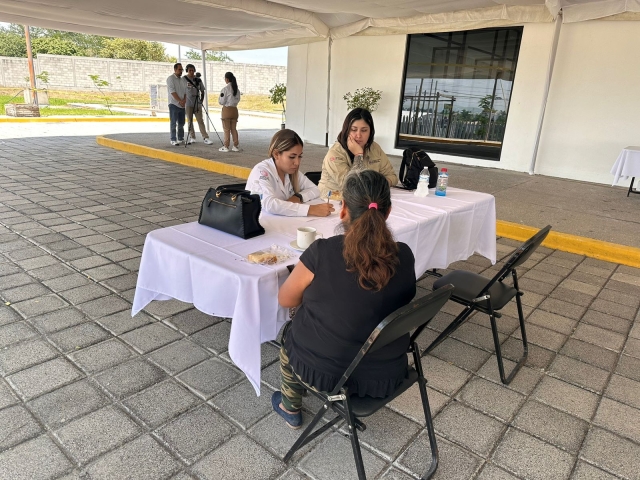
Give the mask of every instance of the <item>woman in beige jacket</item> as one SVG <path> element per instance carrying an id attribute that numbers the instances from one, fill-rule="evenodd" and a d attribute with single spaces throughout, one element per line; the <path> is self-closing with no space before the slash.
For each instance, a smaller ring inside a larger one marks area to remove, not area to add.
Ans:
<path id="1" fill-rule="evenodd" d="M 322 197 L 326 197 L 330 190 L 333 197 L 340 198 L 345 178 L 352 169 L 361 170 L 367 169 L 376 171 L 384 175 L 392 187 L 398 183 L 398 178 L 387 156 L 378 144 L 374 142 L 374 123 L 370 112 L 366 109 L 355 108 L 346 117 L 336 142 L 328 151 L 323 161 L 321 179 L 318 186 Z"/>

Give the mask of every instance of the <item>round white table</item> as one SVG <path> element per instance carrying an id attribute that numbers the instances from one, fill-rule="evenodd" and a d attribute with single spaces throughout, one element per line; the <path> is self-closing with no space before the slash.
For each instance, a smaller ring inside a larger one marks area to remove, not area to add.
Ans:
<path id="1" fill-rule="evenodd" d="M 636 177 L 640 177 L 640 146 L 630 146 L 623 149 L 612 168 L 610 173 L 614 175 L 613 187 L 617 184 L 621 178 L 627 179 L 628 177 L 632 177 L 631 183 L 627 195 L 628 197 L 630 193 L 640 194 L 640 192 L 632 188 Z"/>

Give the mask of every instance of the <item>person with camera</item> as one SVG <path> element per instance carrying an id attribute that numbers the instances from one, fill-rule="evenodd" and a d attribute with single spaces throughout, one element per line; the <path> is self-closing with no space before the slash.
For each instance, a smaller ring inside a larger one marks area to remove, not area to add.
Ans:
<path id="1" fill-rule="evenodd" d="M 181 62 L 174 65 L 174 73 L 168 77 L 166 82 L 168 91 L 168 97 L 170 120 L 170 137 L 171 145 L 176 146 L 180 144 L 184 139 L 185 110 L 186 100 L 186 80 L 182 77 L 183 69 Z M 177 138 L 176 135 L 176 127 L 177 129 Z"/>
<path id="2" fill-rule="evenodd" d="M 195 130 L 193 124 L 193 115 L 195 115 L 204 143 L 208 145 L 212 144 L 205 126 L 202 113 L 203 108 L 202 103 L 204 99 L 205 91 L 204 82 L 195 74 L 196 69 L 193 64 L 186 65 L 187 76 L 185 77 L 186 83 L 186 101 L 185 108 L 186 118 L 188 125 L 188 144 L 195 142 Z"/>

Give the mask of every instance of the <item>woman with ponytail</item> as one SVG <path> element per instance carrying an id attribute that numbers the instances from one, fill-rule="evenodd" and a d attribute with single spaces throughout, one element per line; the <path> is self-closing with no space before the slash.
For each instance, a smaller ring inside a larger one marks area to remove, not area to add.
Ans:
<path id="1" fill-rule="evenodd" d="M 238 87 L 236 78 L 232 72 L 226 72 L 224 78 L 226 85 L 221 91 L 219 98 L 219 103 L 222 107 L 221 117 L 224 133 L 224 145 L 218 150 L 224 152 L 228 152 L 231 136 L 233 139 L 233 145 L 230 151 L 238 152 L 242 150 L 239 148 L 238 133 L 236 127 L 238 119 L 238 111 L 237 106 L 241 98 L 241 93 Z"/>
<path id="2" fill-rule="evenodd" d="M 369 170 L 350 173 L 345 179 L 343 193 L 343 205 L 340 212 L 343 234 L 315 241 L 300 257 L 300 261 L 280 289 L 278 297 L 280 305 L 287 308 L 299 307 L 294 318 L 285 328 L 280 356 L 281 368 L 281 389 L 272 395 L 272 406 L 291 428 L 298 428 L 302 425 L 301 396 L 305 387 L 323 391 L 331 391 L 375 327 L 389 314 L 410 302 L 416 293 L 413 253 L 406 244 L 396 242 L 386 224 L 391 208 L 389 181 L 381 173 Z M 408 335 L 365 357 L 346 384 L 350 392 L 362 396 L 385 397 L 393 393 L 406 376 L 409 339 Z M 291 372 L 295 373 L 303 380 L 304 386 L 297 382 Z"/>

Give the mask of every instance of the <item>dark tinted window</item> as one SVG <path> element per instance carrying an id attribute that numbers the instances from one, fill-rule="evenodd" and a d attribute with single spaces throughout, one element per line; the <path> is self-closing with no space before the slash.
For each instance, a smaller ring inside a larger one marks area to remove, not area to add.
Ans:
<path id="1" fill-rule="evenodd" d="M 427 150 L 453 154 L 498 159 L 504 134 L 522 32 L 520 27 L 409 35 L 405 69 L 405 76 L 397 142 L 399 147 L 420 144 Z"/>

